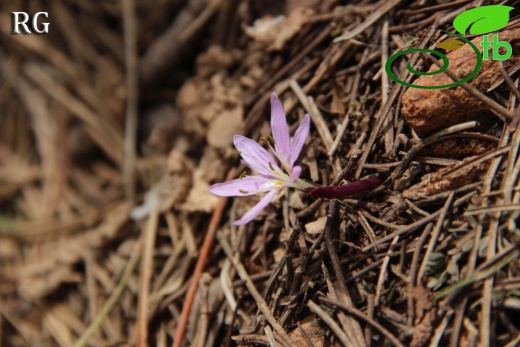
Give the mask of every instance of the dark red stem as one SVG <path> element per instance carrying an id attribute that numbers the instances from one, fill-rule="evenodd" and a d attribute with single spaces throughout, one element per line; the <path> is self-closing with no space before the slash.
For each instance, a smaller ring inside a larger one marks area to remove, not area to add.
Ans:
<path id="1" fill-rule="evenodd" d="M 372 176 L 365 179 L 337 186 L 327 186 L 323 187 L 313 188 L 308 191 L 308 194 L 314 197 L 318 198 L 333 199 L 337 199 L 344 198 L 349 196 L 361 194 L 377 187 L 382 183 L 380 179 L 376 176 Z"/>

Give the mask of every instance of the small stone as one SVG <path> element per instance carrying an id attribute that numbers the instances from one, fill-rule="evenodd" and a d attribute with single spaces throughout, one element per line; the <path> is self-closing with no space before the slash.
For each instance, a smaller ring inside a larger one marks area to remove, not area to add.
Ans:
<path id="1" fill-rule="evenodd" d="M 477 119 L 485 115 L 492 117 L 486 106 L 460 86 L 450 88 L 436 89 L 427 89 L 409 88 L 403 95 L 401 112 L 408 123 L 416 132 L 420 136 L 425 136 L 453 125 Z M 480 91 L 485 93 L 502 75 L 500 71 L 500 61 L 493 59 L 493 51 L 490 45 L 488 55 L 488 60 L 484 60 L 481 68 L 478 74 L 467 82 Z M 450 63 L 449 70 L 457 74 L 461 78 L 470 75 L 476 64 L 475 51 L 466 43 L 462 48 L 450 52 L 447 56 Z M 503 62 L 506 71 L 520 61 L 520 29 L 516 29 L 498 33 L 499 41 L 508 42 L 512 48 L 512 56 Z M 431 76 L 422 76 L 412 83 L 418 85 L 429 86 L 450 84 L 454 81 L 445 73 Z M 482 35 L 471 41 L 482 51 Z M 429 72 L 438 70 L 438 66 L 434 64 L 430 67 Z M 492 37 L 496 33 L 490 33 L 487 38 L 492 42 Z M 503 54 L 503 48 L 498 50 Z"/>

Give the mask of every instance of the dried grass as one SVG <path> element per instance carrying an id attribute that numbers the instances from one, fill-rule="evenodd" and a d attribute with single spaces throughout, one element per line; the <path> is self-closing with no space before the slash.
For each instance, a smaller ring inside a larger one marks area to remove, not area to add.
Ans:
<path id="1" fill-rule="evenodd" d="M 506 117 L 489 113 L 489 123 L 464 122 L 420 140 L 402 119 L 400 100 L 405 88 L 388 79 L 383 66 L 388 57 L 408 44 L 429 48 L 441 39 L 440 29 L 449 30 L 452 19 L 467 8 L 481 5 L 481 1 L 415 1 L 405 6 L 398 1 L 355 1 L 346 5 L 333 1 L 239 2 L 189 0 L 101 2 L 74 0 L 66 3 L 33 1 L 5 4 L 0 8 L 0 315 L 0 346 L 224 346 L 247 345 L 280 346 L 382 346 L 516 346 L 520 338 L 519 313 L 519 146 L 518 69 L 504 70 L 490 90 L 477 96 L 492 101 Z M 268 100 L 272 91 L 279 93 L 292 124 L 309 111 L 314 125 L 302 156 L 305 178 L 326 186 L 377 174 L 386 180 L 382 186 L 362 196 L 326 202 L 295 191 L 275 201 L 257 220 L 237 228 L 232 225 L 258 198 L 219 199 L 208 193 L 208 186 L 242 171 L 230 137 L 237 132 L 256 139 L 270 133 Z M 50 11 L 51 27 L 48 35 L 11 35 L 11 11 Z M 412 57 L 411 64 L 426 69 L 432 62 L 418 55 Z M 519 10 L 513 10 L 509 27 L 518 27 Z"/>

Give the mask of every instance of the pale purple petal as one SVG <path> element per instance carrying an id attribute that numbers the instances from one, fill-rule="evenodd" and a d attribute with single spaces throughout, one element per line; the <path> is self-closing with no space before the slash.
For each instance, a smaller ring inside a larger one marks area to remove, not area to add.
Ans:
<path id="1" fill-rule="evenodd" d="M 273 170 L 277 171 L 281 171 L 271 155 L 264 148 L 254 141 L 246 137 L 239 135 L 235 135 L 233 139 L 235 146 L 240 153 L 245 163 L 250 167 L 257 171 L 261 174 L 265 176 L 272 176 Z"/>
<path id="2" fill-rule="evenodd" d="M 276 185 L 276 184 L 264 178 L 257 176 L 247 176 L 240 179 L 236 179 L 231 181 L 220 183 L 215 184 L 209 187 L 210 192 L 216 195 L 221 196 L 246 196 L 253 195 L 259 192 L 266 191 L 273 189 Z"/>
<path id="3" fill-rule="evenodd" d="M 304 118 L 296 131 L 294 136 L 292 140 L 291 147 L 288 156 L 289 156 L 288 161 L 289 166 L 292 167 L 294 163 L 298 158 L 303 147 L 310 130 L 310 114 L 305 114 Z"/>
<path id="4" fill-rule="evenodd" d="M 294 166 L 291 171 L 291 174 L 289 180 L 286 182 L 291 183 L 292 183 L 296 181 L 299 177 L 301 174 L 302 168 L 299 166 Z"/>
<path id="5" fill-rule="evenodd" d="M 236 226 L 245 224 L 249 222 L 255 218 L 271 201 L 274 197 L 277 194 L 278 190 L 273 190 L 265 195 L 256 205 L 252 208 L 241 218 L 233 223 Z"/>
<path id="6" fill-rule="evenodd" d="M 273 93 L 271 99 L 271 122 L 272 134 L 275 141 L 275 149 L 279 157 L 281 155 L 287 158 L 290 148 L 289 129 L 287 123 L 285 112 L 280 101 L 275 93 Z"/>

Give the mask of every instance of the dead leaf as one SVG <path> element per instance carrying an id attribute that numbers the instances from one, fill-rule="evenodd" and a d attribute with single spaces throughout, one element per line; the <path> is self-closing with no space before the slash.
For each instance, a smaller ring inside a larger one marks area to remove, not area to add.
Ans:
<path id="1" fill-rule="evenodd" d="M 440 169 L 433 173 L 423 176 L 420 182 L 403 191 L 402 197 L 415 200 L 428 197 L 436 194 L 458 188 L 470 182 L 475 178 L 478 177 L 486 171 L 489 165 L 489 162 L 485 162 L 475 165 L 469 165 L 457 171 L 457 175 L 444 175 L 445 173 L 450 171 L 456 166 L 462 165 L 458 163 Z M 464 158 L 463 162 L 468 162 L 474 159 L 475 157 Z"/>
<path id="2" fill-rule="evenodd" d="M 204 174 L 203 170 L 198 169 L 193 176 L 193 185 L 189 193 L 185 203 L 181 206 L 181 210 L 192 212 L 205 212 L 209 213 L 215 208 L 220 198 L 212 194 L 209 190 L 209 185 L 204 178 Z"/>
<path id="3" fill-rule="evenodd" d="M 241 105 L 238 105 L 233 108 L 224 111 L 218 115 L 210 122 L 207 137 L 208 144 L 215 148 L 226 148 L 232 144 L 233 136 L 238 133 L 243 119 L 243 109 Z"/>
<path id="4" fill-rule="evenodd" d="M 92 249 L 97 249 L 110 242 L 116 237 L 120 229 L 128 219 L 130 205 L 126 202 L 105 210 L 106 217 L 98 226 L 90 230 L 85 230 L 80 234 L 56 240 L 43 245 L 37 245 L 38 251 L 33 258 L 28 257 L 27 262 L 18 270 L 19 276 L 19 292 L 23 297 L 35 300 L 50 294 L 63 283 L 79 282 L 83 280 L 83 275 L 77 272 L 74 266 L 79 261 Z M 40 259 L 41 254 L 47 255 Z"/>
<path id="5" fill-rule="evenodd" d="M 461 41 L 456 39 L 452 39 L 454 40 L 447 40 L 440 43 L 437 47 L 438 48 L 444 49 L 450 51 L 455 50 L 461 48 L 464 44 L 465 43 Z"/>
<path id="6" fill-rule="evenodd" d="M 323 216 L 312 222 L 305 224 L 305 228 L 308 234 L 317 234 L 323 231 L 327 217 Z"/>
<path id="7" fill-rule="evenodd" d="M 415 299 L 415 321 L 412 338 L 410 345 L 412 347 L 421 347 L 426 345 L 430 339 L 434 329 L 434 325 L 437 314 L 437 308 L 435 302 L 432 298 L 432 294 L 426 287 L 418 286 L 413 289 L 413 295 Z"/>
<path id="8" fill-rule="evenodd" d="M 283 49 L 284 45 L 297 34 L 308 20 L 310 16 L 314 14 L 313 10 L 309 8 L 296 8 L 290 13 L 288 17 L 282 16 L 273 17 L 271 16 L 265 16 L 255 21 L 252 27 L 245 26 L 244 30 L 247 35 L 263 45 L 266 45 L 268 51 L 278 51 Z"/>
<path id="9" fill-rule="evenodd" d="M 323 335 L 322 337 L 320 326 L 311 321 L 312 322 L 306 322 L 301 324 L 300 326 L 289 333 L 290 338 L 293 340 L 296 346 L 306 346 L 308 345 L 303 334 L 305 334 L 311 341 L 314 346 L 323 346 Z"/>
<path id="10" fill-rule="evenodd" d="M 147 193 L 143 204 L 133 209 L 130 214 L 131 218 L 138 220 L 143 218 L 150 214 L 155 208 L 162 212 L 169 210 L 173 205 L 179 205 L 185 201 L 193 182 L 193 164 L 183 153 L 174 148 L 170 153 L 168 159 L 166 172 L 158 183 L 153 186 Z"/>
<path id="11" fill-rule="evenodd" d="M 345 106 L 342 100 L 340 88 L 335 84 L 333 85 L 332 94 L 332 99 L 330 107 L 330 112 L 335 114 L 344 115 L 346 111 Z"/>
<path id="12" fill-rule="evenodd" d="M 299 191 L 296 190 L 290 194 L 289 201 L 289 206 L 290 208 L 300 210 L 305 208 L 309 205 L 302 201 L 302 196 L 303 192 Z"/>

